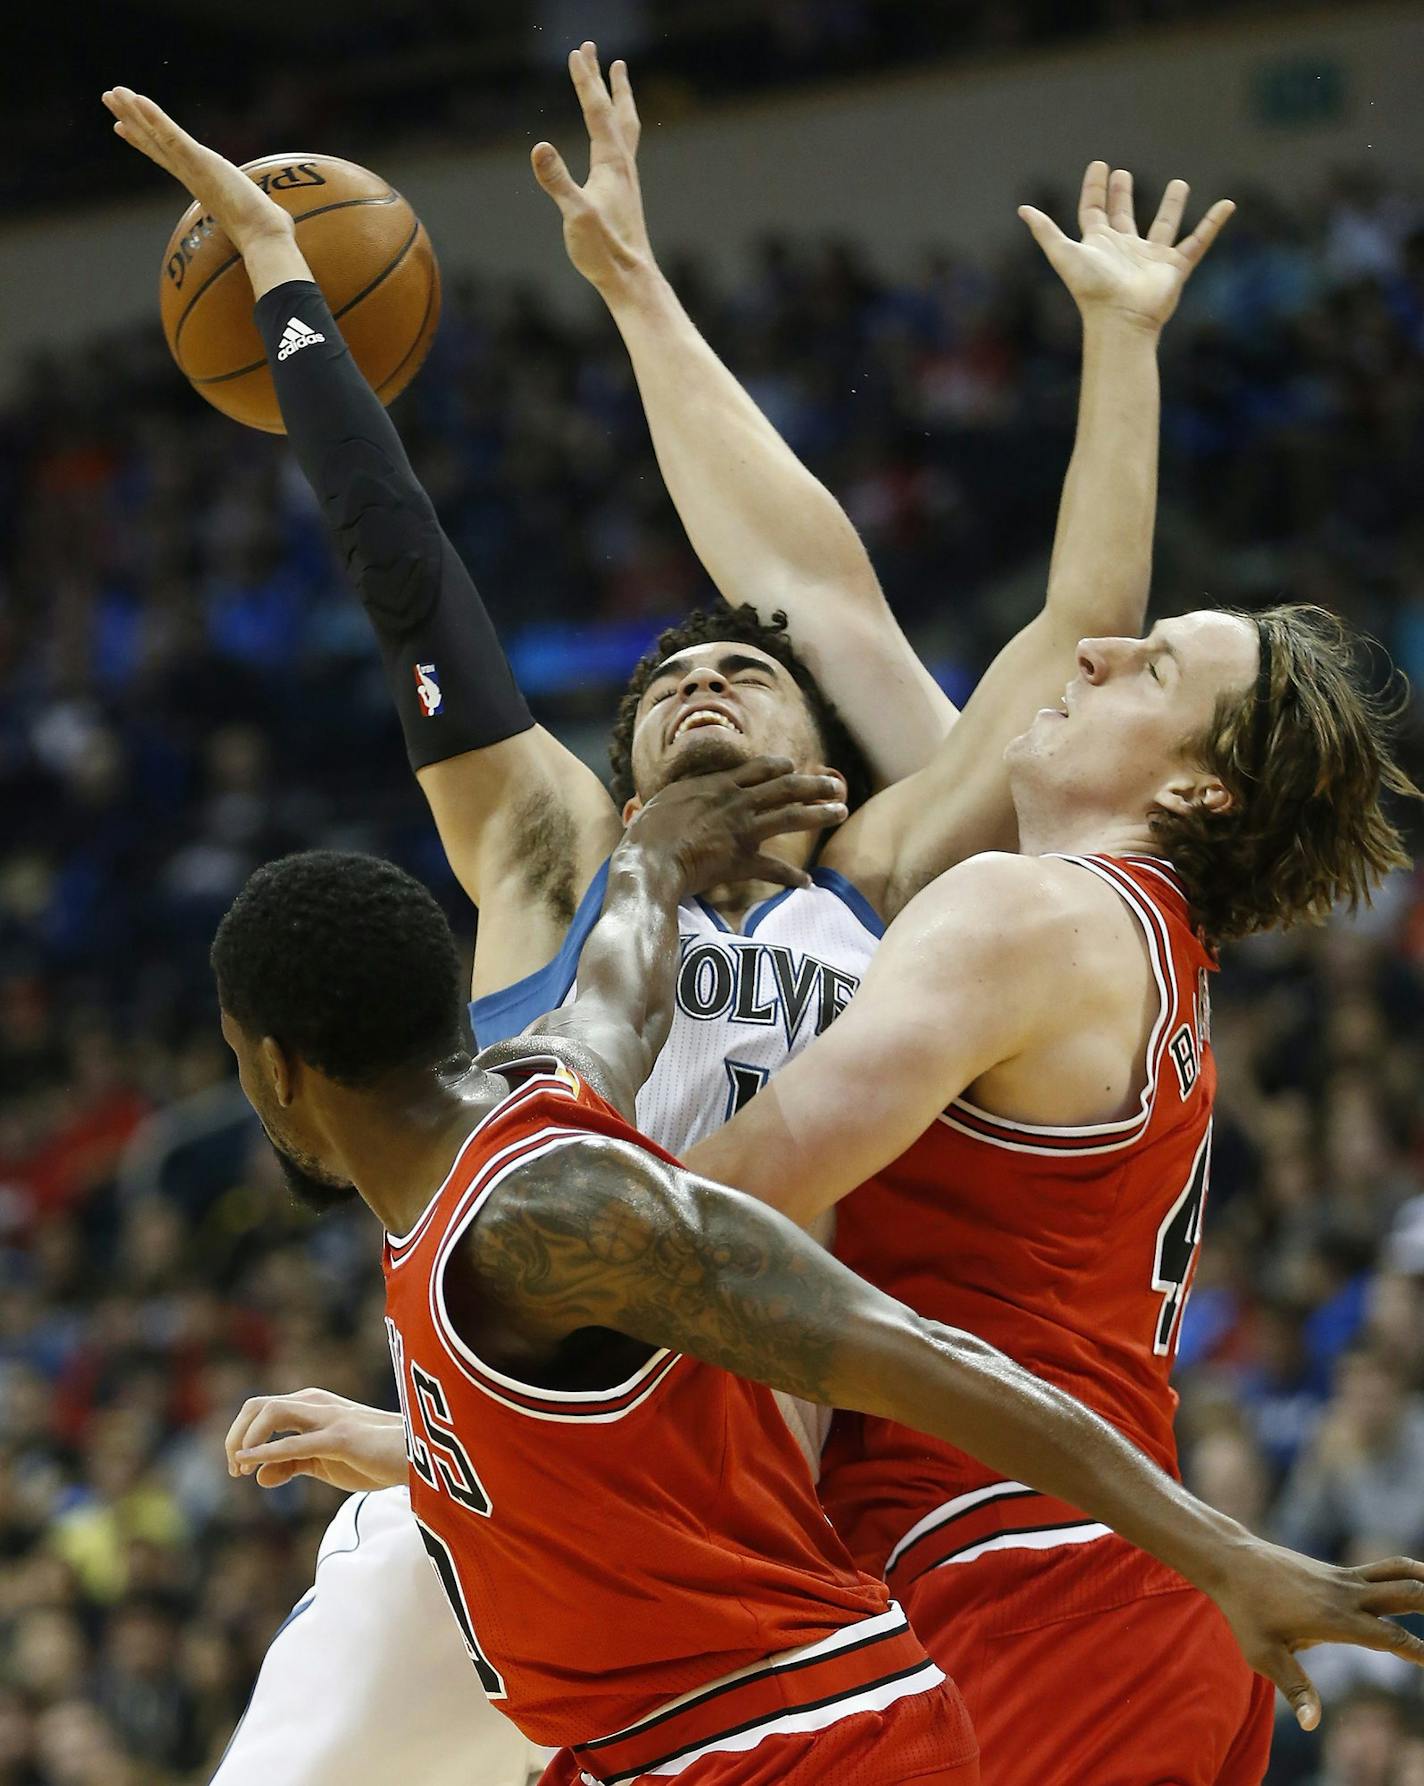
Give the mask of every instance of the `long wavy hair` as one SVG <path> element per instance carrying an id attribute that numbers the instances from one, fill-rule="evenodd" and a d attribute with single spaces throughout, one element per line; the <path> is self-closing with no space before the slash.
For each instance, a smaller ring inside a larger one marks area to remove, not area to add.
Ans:
<path id="1" fill-rule="evenodd" d="M 1189 759 L 1219 777 L 1233 798 L 1225 811 L 1153 812 L 1150 822 L 1159 847 L 1183 878 L 1199 928 L 1210 946 L 1266 929 L 1321 922 L 1336 904 L 1365 905 L 1384 876 L 1410 861 L 1400 831 L 1384 808 L 1385 797 L 1424 798 L 1392 753 L 1392 733 L 1408 698 L 1403 678 L 1393 675 L 1383 691 L 1372 691 L 1365 680 L 1362 643 L 1335 615 L 1312 605 L 1282 605 L 1240 617 L 1260 629 L 1263 669 L 1254 688 L 1222 697 L 1206 730 L 1188 743 Z"/>

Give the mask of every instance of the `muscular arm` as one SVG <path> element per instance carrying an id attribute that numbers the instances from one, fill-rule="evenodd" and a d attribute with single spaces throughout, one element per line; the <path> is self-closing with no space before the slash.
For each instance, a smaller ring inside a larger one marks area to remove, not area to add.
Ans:
<path id="1" fill-rule="evenodd" d="M 1418 1659 L 1424 1643 L 1361 1610 L 1369 1599 L 1352 1574 L 1278 1553 L 1191 1496 L 1102 1420 L 973 1336 L 923 1319 L 849 1272 L 800 1231 L 763 1205 L 660 1162 L 628 1143 L 584 1140 L 525 1168 L 470 1230 L 468 1263 L 525 1333 L 555 1343 L 580 1327 L 603 1327 L 701 1359 L 795 1396 L 893 1419 L 967 1450 L 1004 1475 L 1061 1498 L 1114 1528 L 1220 1600 L 1251 1661 L 1305 1704 L 1310 1690 L 1289 1655 L 1290 1644 L 1332 1633 Z M 1409 1580 L 1396 1604 L 1370 1610 L 1402 1610 L 1421 1599 L 1417 1580 Z"/>
<path id="2" fill-rule="evenodd" d="M 447 537 L 386 412 L 357 369 L 315 284 L 292 278 L 259 296 L 257 314 L 294 453 L 318 500 L 335 546 L 378 636 L 413 767 L 431 807 L 451 866 L 481 912 L 478 989 L 502 985 L 541 964 L 555 950 L 582 891 L 620 830 L 611 801 L 593 773 L 531 719 L 475 585 Z M 326 340 L 282 361 L 275 357 L 288 317 L 295 315 Z M 431 714 L 419 690 L 422 673 L 438 678 L 439 709 Z"/>
<path id="3" fill-rule="evenodd" d="M 481 911 L 475 990 L 491 991 L 540 965 L 556 951 L 580 893 L 620 833 L 617 815 L 599 779 L 531 718 L 472 580 L 446 536 L 384 409 L 359 372 L 297 246 L 291 218 L 231 163 L 193 139 L 151 101 L 122 87 L 104 95 L 122 136 L 182 182 L 241 252 L 258 304 L 257 318 L 292 447 L 379 640 L 413 766 L 431 806 L 451 867 Z M 279 361 L 275 350 L 292 315 L 313 333 L 304 349 Z M 429 714 L 418 694 L 417 665 L 431 663 L 444 703 Z"/>
<path id="4" fill-rule="evenodd" d="M 640 127 L 625 68 L 614 63 L 610 94 L 590 45 L 570 58 L 570 67 L 589 131 L 592 163 L 589 183 L 580 189 L 551 145 L 534 149 L 535 173 L 562 211 L 571 260 L 603 295 L 630 354 L 663 478 L 698 556 L 726 600 L 751 604 L 764 616 L 785 611 L 796 646 L 857 737 L 879 782 L 886 785 L 922 766 L 949 728 L 956 711 L 917 657 L 888 607 L 862 542 L 836 499 L 801 463 L 701 335 L 655 263 L 644 220 L 635 159 Z"/>
<path id="5" fill-rule="evenodd" d="M 812 1046 L 790 1062 L 726 1125 L 693 1147 L 688 1163 L 699 1172 L 765 1200 L 804 1227 L 904 1152 L 954 1099 L 984 1075 L 1072 1024 L 1074 993 L 1063 972 L 1075 943 L 1072 920 L 1062 913 L 1040 861 L 1012 856 L 980 856 L 936 880 L 890 927 L 850 1005 Z"/>
<path id="6" fill-rule="evenodd" d="M 577 996 L 571 1004 L 539 1019 L 528 1033 L 576 1042 L 590 1050 L 597 1063 L 593 1083 L 632 1122 L 636 1098 L 666 1040 L 673 1012 L 674 975 L 678 952 L 677 907 L 683 891 L 682 876 L 670 855 L 623 841 L 612 853 L 603 910 L 579 957 Z"/>

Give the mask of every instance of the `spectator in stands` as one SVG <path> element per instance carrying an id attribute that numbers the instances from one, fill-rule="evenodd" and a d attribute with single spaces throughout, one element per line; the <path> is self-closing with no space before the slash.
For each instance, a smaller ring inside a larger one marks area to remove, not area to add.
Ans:
<path id="1" fill-rule="evenodd" d="M 1360 1347 L 1347 1354 L 1340 1364 L 1334 1392 L 1312 1442 L 1300 1455 L 1285 1485 L 1275 1525 L 1283 1542 L 1323 1557 L 1354 1561 L 1354 1550 L 1414 1554 L 1424 1542 L 1424 1399 L 1410 1391 L 1399 1365 L 1377 1349 Z"/>

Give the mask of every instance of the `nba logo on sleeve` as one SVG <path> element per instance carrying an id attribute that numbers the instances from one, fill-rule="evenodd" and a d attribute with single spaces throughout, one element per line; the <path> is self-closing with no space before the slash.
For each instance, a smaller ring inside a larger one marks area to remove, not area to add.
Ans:
<path id="1" fill-rule="evenodd" d="M 424 717 L 431 718 L 440 714 L 443 709 L 443 694 L 437 678 L 435 663 L 417 663 L 413 667 L 415 681 Z"/>

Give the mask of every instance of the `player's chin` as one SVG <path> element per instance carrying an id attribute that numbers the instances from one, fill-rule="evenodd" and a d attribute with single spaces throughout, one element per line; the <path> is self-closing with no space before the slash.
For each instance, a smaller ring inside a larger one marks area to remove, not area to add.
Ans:
<path id="1" fill-rule="evenodd" d="M 1004 748 L 1003 760 L 1006 765 L 1011 765 L 1034 755 L 1039 745 L 1032 727 L 1012 738 Z"/>
<path id="2" fill-rule="evenodd" d="M 756 753 L 743 734 L 721 726 L 696 730 L 674 742 L 663 765 L 662 784 L 666 785 L 681 779 L 733 768 L 749 760 Z"/>
<path id="3" fill-rule="evenodd" d="M 1057 750 L 1062 742 L 1062 731 L 1066 724 L 1064 717 L 1057 710 L 1043 709 L 1037 713 L 1027 729 L 1011 741 L 1005 749 L 1005 761 L 1012 761 L 1017 757 L 1039 755 Z"/>

